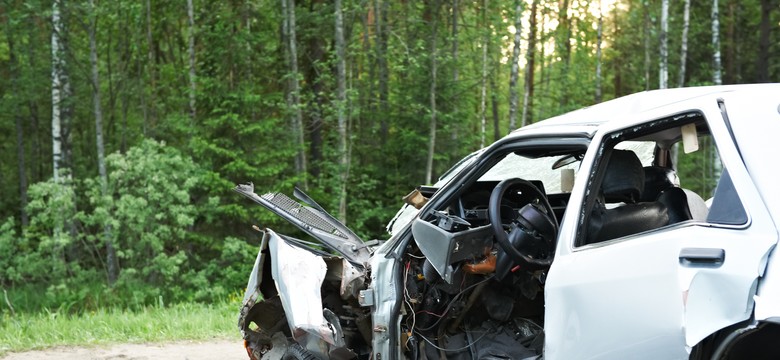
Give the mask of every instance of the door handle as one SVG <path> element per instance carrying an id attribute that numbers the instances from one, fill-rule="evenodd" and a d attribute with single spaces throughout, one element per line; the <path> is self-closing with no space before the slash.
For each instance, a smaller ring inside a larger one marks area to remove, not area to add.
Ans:
<path id="1" fill-rule="evenodd" d="M 684 248 L 680 250 L 679 259 L 680 264 L 687 267 L 719 267 L 725 262 L 725 250 L 718 248 Z"/>

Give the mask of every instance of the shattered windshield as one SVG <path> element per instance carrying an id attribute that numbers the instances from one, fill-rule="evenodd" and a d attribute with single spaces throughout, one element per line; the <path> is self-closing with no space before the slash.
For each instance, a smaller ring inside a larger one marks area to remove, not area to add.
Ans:
<path id="1" fill-rule="evenodd" d="M 580 167 L 580 161 L 575 161 L 553 170 L 553 165 L 560 159 L 570 155 L 533 158 L 529 158 L 518 155 L 514 153 L 509 153 L 505 158 L 500 161 L 481 177 L 478 181 L 501 181 L 510 178 L 520 178 L 528 180 L 537 180 L 543 182 L 546 193 L 556 193 L 569 192 L 562 190 L 561 182 L 566 180 L 562 174 L 573 171 L 575 174 Z"/>

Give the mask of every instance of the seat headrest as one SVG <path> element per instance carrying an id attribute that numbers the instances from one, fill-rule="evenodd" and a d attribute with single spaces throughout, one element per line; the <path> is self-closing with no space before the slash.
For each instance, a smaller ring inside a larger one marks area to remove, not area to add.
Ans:
<path id="1" fill-rule="evenodd" d="M 655 201 L 662 192 L 673 187 L 679 187 L 679 179 L 675 171 L 669 168 L 658 166 L 648 166 L 643 168 L 644 176 L 644 187 L 641 196 L 641 201 Z"/>
<path id="2" fill-rule="evenodd" d="M 627 150 L 613 150 L 610 156 L 606 173 L 602 182 L 602 192 L 607 203 L 614 203 L 618 202 L 633 203 L 639 201 L 642 190 L 644 186 L 644 173 L 642 165 L 638 157 L 633 151 Z"/>

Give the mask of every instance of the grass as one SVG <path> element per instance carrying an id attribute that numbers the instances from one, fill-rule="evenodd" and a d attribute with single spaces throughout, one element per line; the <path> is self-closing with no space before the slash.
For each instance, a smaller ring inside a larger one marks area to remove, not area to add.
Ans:
<path id="1" fill-rule="evenodd" d="M 138 310 L 104 309 L 73 315 L 64 314 L 47 310 L 35 314 L 18 313 L 14 315 L 6 313 L 0 315 L 0 356 L 8 352 L 15 352 L 64 345 L 94 345 L 114 343 L 130 343 L 163 342 L 178 340 L 236 339 L 237 343 L 241 340 L 237 327 L 238 303 L 226 302 L 219 304 L 208 304 L 186 303 L 167 306 L 149 306 Z"/>

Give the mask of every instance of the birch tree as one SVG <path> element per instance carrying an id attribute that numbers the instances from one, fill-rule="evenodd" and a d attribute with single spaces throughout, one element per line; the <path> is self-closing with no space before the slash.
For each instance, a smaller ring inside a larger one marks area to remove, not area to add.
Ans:
<path id="1" fill-rule="evenodd" d="M 690 0 L 685 0 L 683 18 L 683 26 L 681 43 L 680 62 L 680 67 L 677 87 L 683 87 L 685 82 L 686 68 L 686 64 L 688 45 L 689 20 L 690 14 Z"/>
<path id="2" fill-rule="evenodd" d="M 459 70 L 458 65 L 459 47 L 458 34 L 459 30 L 458 26 L 459 4 L 459 0 L 452 0 L 452 12 L 451 16 L 452 30 L 452 48 L 451 50 L 453 62 L 453 80 L 456 84 L 459 80 Z"/>
<path id="3" fill-rule="evenodd" d="M 27 191 L 28 186 L 27 181 L 24 145 L 24 133 L 22 123 L 23 122 L 19 95 L 20 90 L 19 79 L 21 76 L 21 71 L 17 57 L 15 46 L 14 31 L 12 31 L 7 15 L 5 19 L 6 31 L 6 39 L 8 48 L 11 83 L 11 89 L 13 96 L 13 109 L 11 110 L 14 114 L 16 137 L 16 144 L 19 180 L 20 210 L 21 225 L 25 228 L 28 224 L 28 218 L 26 208 L 28 200 Z"/>
<path id="4" fill-rule="evenodd" d="M 389 80 L 389 71 L 387 58 L 388 40 L 387 17 L 387 0 L 374 0 L 374 6 L 376 14 L 375 23 L 375 28 L 377 40 L 375 42 L 375 48 L 378 68 L 379 96 L 379 109 L 382 116 L 380 122 L 380 143 L 384 144 L 388 135 L 389 130 L 389 126 L 387 118 L 389 110 L 388 106 L 389 90 L 388 86 Z"/>
<path id="5" fill-rule="evenodd" d="M 599 0 L 598 7 L 599 5 L 599 13 L 597 29 L 597 41 L 596 64 L 596 70 L 595 99 L 595 103 L 600 103 L 602 100 L 602 93 L 601 84 L 602 76 L 601 72 L 602 62 L 602 50 L 603 16 L 602 2 Z"/>
<path id="6" fill-rule="evenodd" d="M 430 96 L 430 124 L 428 148 L 426 167 L 425 184 L 432 184 L 433 166 L 433 161 L 435 149 L 437 122 L 436 94 L 437 80 L 437 37 L 438 15 L 439 0 L 434 0 L 432 12 L 432 20 L 431 29 L 432 27 L 430 54 L 431 70 L 431 76 L 429 96 Z"/>
<path id="7" fill-rule="evenodd" d="M 532 108 L 533 104 L 534 78 L 535 56 L 537 21 L 537 11 L 539 0 L 533 0 L 529 23 L 529 33 L 527 55 L 526 54 L 525 90 L 521 123 L 521 127 L 525 126 L 533 116 Z"/>
<path id="8" fill-rule="evenodd" d="M 651 69 L 650 50 L 651 49 L 650 42 L 650 22 L 649 5 L 647 0 L 643 0 L 643 32 L 644 54 L 645 87 L 645 90 L 650 90 L 650 78 L 651 74 L 650 67 Z"/>
<path id="9" fill-rule="evenodd" d="M 722 85 L 721 67 L 720 41 L 719 34 L 719 0 L 713 0 L 711 17 L 712 23 L 712 39 L 713 57 L 712 61 L 713 71 L 712 71 L 714 85 Z"/>
<path id="10" fill-rule="evenodd" d="M 759 41 L 758 52 L 756 60 L 757 82 L 770 82 L 769 70 L 770 54 L 769 55 L 770 43 L 770 36 L 771 28 L 770 15 L 772 8 L 772 0 L 761 0 L 761 19 L 759 29 Z"/>
<path id="11" fill-rule="evenodd" d="M 191 121 L 194 125 L 196 114 L 196 88 L 195 47 L 195 34 L 194 13 L 193 0 L 187 0 L 188 28 L 188 44 L 189 66 L 189 104 Z"/>
<path id="12" fill-rule="evenodd" d="M 570 5 L 569 0 L 563 0 L 560 8 L 559 17 L 559 23 L 556 32 L 556 48 L 561 57 L 561 74 L 560 72 L 561 92 L 559 102 L 559 111 L 566 108 L 568 104 L 569 98 L 568 82 L 571 50 L 570 38 L 571 36 L 571 19 L 568 15 L 569 7 Z"/>
<path id="13" fill-rule="evenodd" d="M 61 11 L 65 0 L 54 0 L 52 4 L 52 29 L 51 42 L 52 64 L 52 136 L 53 176 L 55 182 L 59 182 L 63 172 L 70 175 L 67 169 L 69 165 L 68 158 L 68 145 L 70 118 L 70 103 L 71 89 L 66 60 L 66 50 L 67 42 L 65 38 L 66 31 L 63 21 Z"/>
<path id="14" fill-rule="evenodd" d="M 108 197 L 108 181 L 106 167 L 104 142 L 103 133 L 103 119 L 101 103 L 99 75 L 96 40 L 96 13 L 94 0 L 89 0 L 89 9 L 90 9 L 88 37 L 89 36 L 91 74 L 91 86 L 93 98 L 93 107 L 95 120 L 97 155 L 101 194 L 105 202 Z M 104 240 L 106 251 L 107 279 L 110 286 L 114 284 L 118 276 L 118 270 L 116 254 L 113 244 L 111 232 L 111 227 L 107 218 L 103 226 L 104 234 Z"/>
<path id="15" fill-rule="evenodd" d="M 515 30 L 512 55 L 511 60 L 511 65 L 509 87 L 509 132 L 513 131 L 516 127 L 518 101 L 519 97 L 517 89 L 517 82 L 519 75 L 519 60 L 521 48 L 521 38 L 523 5 L 523 1 L 519 0 L 515 0 L 515 20 L 514 24 Z"/>
<path id="16" fill-rule="evenodd" d="M 337 61 L 337 101 L 336 105 L 338 121 L 339 143 L 340 186 L 339 197 L 339 217 L 342 223 L 346 223 L 347 212 L 347 183 L 349 175 L 349 155 L 347 149 L 348 133 L 345 107 L 347 103 L 346 94 L 346 79 L 345 46 L 343 17 L 341 0 L 335 0 L 335 41 Z"/>
<path id="17" fill-rule="evenodd" d="M 144 133 L 155 128 L 156 121 L 156 94 L 157 90 L 156 77 L 156 57 L 155 46 L 153 42 L 152 25 L 152 19 L 151 0 L 146 0 L 145 4 L 146 12 L 146 30 L 148 67 L 147 71 L 150 83 L 149 98 L 144 107 Z"/>
<path id="18" fill-rule="evenodd" d="M 306 173 L 307 173 L 304 149 L 304 133 L 302 116 L 302 112 L 300 106 L 300 91 L 296 41 L 295 8 L 295 0 L 281 0 L 281 5 L 283 23 L 282 30 L 286 48 L 285 57 L 287 61 L 289 73 L 287 77 L 288 89 L 286 97 L 287 105 L 288 109 L 291 113 L 290 120 L 296 149 L 295 166 L 296 173 L 302 180 L 304 189 L 307 189 Z"/>
<path id="19" fill-rule="evenodd" d="M 482 15 L 485 34 L 483 38 L 482 49 L 481 78 L 480 109 L 480 148 L 485 147 L 486 129 L 487 83 L 487 61 L 488 45 L 490 34 L 490 27 L 487 21 L 487 10 L 488 2 L 487 0 L 483 0 L 482 9 Z"/>
<path id="20" fill-rule="evenodd" d="M 668 86 L 668 22 L 669 0 L 662 0 L 661 23 L 660 40 L 659 63 L 659 89 L 666 89 Z"/>

